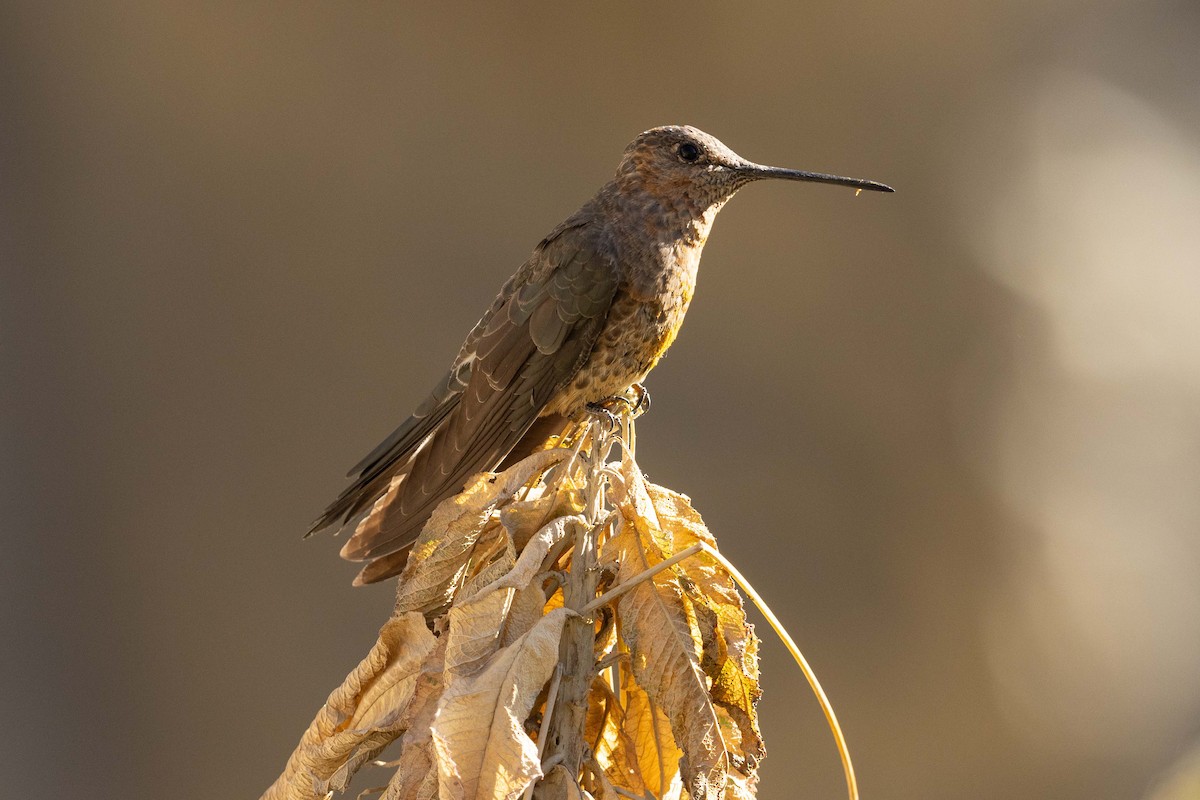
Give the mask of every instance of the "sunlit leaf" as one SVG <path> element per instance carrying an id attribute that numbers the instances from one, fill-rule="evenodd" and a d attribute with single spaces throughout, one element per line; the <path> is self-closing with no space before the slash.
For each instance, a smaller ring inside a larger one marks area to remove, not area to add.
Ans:
<path id="1" fill-rule="evenodd" d="M 444 607 L 451 599 L 454 588 L 470 558 L 473 547 L 497 506 L 515 495 L 529 480 L 564 457 L 563 450 L 547 450 L 538 452 L 499 475 L 484 473 L 477 475 L 463 492 L 439 504 L 412 549 L 406 566 L 400 577 L 395 613 L 417 610 L 428 613 Z M 374 512 L 359 525 L 367 525 L 375 516 Z"/>
<path id="2" fill-rule="evenodd" d="M 433 740 L 437 755 L 440 797 L 444 800 L 511 800 L 525 790 L 529 783 L 542 775 L 535 745 L 522 726 L 557 663 L 559 637 L 569 611 L 559 610 L 547 615 L 511 646 L 499 651 L 478 674 L 452 682 L 443 695 L 433 722 Z"/>
<path id="3" fill-rule="evenodd" d="M 686 593 L 699 606 L 707 607 L 712 615 L 712 621 L 705 626 L 705 671 L 712 681 L 711 692 L 713 701 L 726 710 L 739 727 L 739 745 L 733 752 L 735 763 L 748 758 L 752 769 L 765 754 L 757 720 L 756 705 L 761 695 L 758 679 L 758 638 L 746 618 L 742 599 L 733 579 L 723 567 L 704 552 L 681 563 L 679 567 L 686 579 L 682 584 Z M 683 549 L 700 540 L 715 548 L 715 540 L 686 496 L 646 481 L 645 485 L 659 524 L 670 537 L 675 550 Z M 631 474 L 626 480 L 636 479 Z"/>
<path id="4" fill-rule="evenodd" d="M 306 732 L 280 778 L 263 796 L 270 800 L 297 800 L 321 796 L 330 789 L 343 789 L 355 771 L 400 734 L 409 704 L 414 696 L 422 670 L 438 643 L 421 614 L 411 613 L 390 619 L 381 631 L 378 641 L 364 660 L 329 697 Z"/>
<path id="5" fill-rule="evenodd" d="M 696 623 L 693 604 L 685 595 L 674 573 L 666 570 L 639 584 L 617 602 L 622 636 L 630 648 L 632 670 L 636 681 L 668 718 L 673 736 L 684 757 L 679 766 L 686 784 L 694 799 L 719 798 L 724 789 L 729 760 L 719 723 L 708 690 L 708 680 L 701 667 L 702 637 Z M 628 580 L 663 558 L 655 541 L 642 535 L 631 517 L 638 512 L 629 507 L 621 506 L 628 522 L 610 545 L 620 552 L 618 580 Z"/>

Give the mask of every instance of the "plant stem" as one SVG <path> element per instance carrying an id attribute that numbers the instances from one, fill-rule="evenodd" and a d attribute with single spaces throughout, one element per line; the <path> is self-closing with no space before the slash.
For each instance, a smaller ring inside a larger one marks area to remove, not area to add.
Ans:
<path id="1" fill-rule="evenodd" d="M 563 588 L 565 606 L 580 613 L 567 620 L 560 642 L 559 661 L 562 676 L 547 735 L 546 746 L 549 757 L 562 764 L 571 775 L 578 775 L 587 755 L 585 731 L 589 694 L 596 672 L 595 654 L 595 622 L 585 610 L 596 596 L 600 576 L 598 568 L 597 535 L 607 520 L 601 470 L 609 440 L 594 421 L 591 432 L 591 452 L 587 465 L 586 488 L 587 494 L 586 513 L 588 524 L 578 526 L 569 569 Z"/>

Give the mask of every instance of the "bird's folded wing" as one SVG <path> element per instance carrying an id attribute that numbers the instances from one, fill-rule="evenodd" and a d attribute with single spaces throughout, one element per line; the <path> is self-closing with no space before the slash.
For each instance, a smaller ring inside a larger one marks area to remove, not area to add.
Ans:
<path id="1" fill-rule="evenodd" d="M 353 514 L 387 493 L 342 549 L 343 556 L 354 560 L 375 559 L 410 545 L 437 503 L 459 491 L 472 474 L 495 467 L 522 437 L 560 388 L 572 379 L 590 352 L 611 305 L 617 282 L 613 261 L 585 245 L 579 231 L 571 230 L 540 247 L 469 337 L 444 387 L 451 390 L 437 394 L 365 461 L 360 478 L 325 515 Z"/>

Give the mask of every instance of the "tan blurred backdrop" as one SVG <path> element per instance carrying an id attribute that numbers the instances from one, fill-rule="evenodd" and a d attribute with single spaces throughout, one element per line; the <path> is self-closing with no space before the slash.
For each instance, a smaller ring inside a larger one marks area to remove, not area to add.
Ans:
<path id="1" fill-rule="evenodd" d="M 1200 736 L 1200 7 L 1188 0 L 614 4 L 475 7 L 357 4 L 8 3 L 0 11 L 0 355 L 3 359 L 0 768 L 6 797 L 255 797 L 274 777 L 318 705 L 368 648 L 391 603 L 391 584 L 353 591 L 335 539 L 299 540 L 352 465 L 423 398 L 497 288 L 540 238 L 609 177 L 627 140 L 653 124 L 695 123 L 754 160 L 878 179 L 898 187 L 893 197 L 790 184 L 749 186 L 723 213 L 705 254 L 697 296 L 680 340 L 649 382 L 655 407 L 640 425 L 640 460 L 654 480 L 691 495 L 724 546 L 787 622 L 826 684 L 846 728 L 866 798 L 1145 798 Z M 764 798 L 841 796 L 839 764 L 817 707 L 785 653 L 771 640 L 763 653 Z"/>

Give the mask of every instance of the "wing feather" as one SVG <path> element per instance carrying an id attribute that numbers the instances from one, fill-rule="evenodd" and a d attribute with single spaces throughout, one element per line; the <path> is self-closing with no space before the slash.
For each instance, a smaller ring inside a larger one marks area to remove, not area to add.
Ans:
<path id="1" fill-rule="evenodd" d="M 561 387 L 572 379 L 587 357 L 601 331 L 617 287 L 615 262 L 589 243 L 586 228 L 570 226 L 543 242 L 504 290 L 468 338 L 447 379 L 420 410 L 362 462 L 359 480 L 326 512 L 353 515 L 386 494 L 387 499 L 375 507 L 344 546 L 342 556 L 354 560 L 372 560 L 359 576 L 359 582 L 370 582 L 400 572 L 404 561 L 394 555 L 411 545 L 436 504 L 460 490 L 470 475 L 494 468 L 524 436 Z"/>

